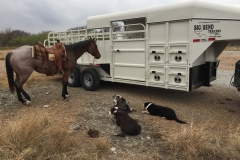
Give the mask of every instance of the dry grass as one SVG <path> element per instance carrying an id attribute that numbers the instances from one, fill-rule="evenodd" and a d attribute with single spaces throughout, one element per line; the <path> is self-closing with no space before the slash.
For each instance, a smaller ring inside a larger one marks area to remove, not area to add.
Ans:
<path id="1" fill-rule="evenodd" d="M 85 135 L 76 136 L 76 132 L 72 131 L 70 132 L 67 127 L 63 125 L 59 119 L 59 115 L 53 116 L 55 115 L 40 111 L 33 110 L 29 111 L 25 111 L 26 113 L 19 116 L 12 116 L 12 118 L 0 122 L 0 128 L 1 132 L 0 137 L 0 159 L 4 160 L 21 159 L 29 160 L 33 159 L 37 159 L 41 160 L 48 159 L 101 159 L 107 155 L 110 149 L 110 143 L 106 137 L 100 137 L 95 139 L 91 138 L 86 139 Z M 85 142 L 85 145 L 81 144 Z"/>
<path id="2" fill-rule="evenodd" d="M 0 60 L 4 60 L 8 52 L 9 52 L 13 49 L 7 49 L 5 50 L 0 50 Z"/>
<path id="3" fill-rule="evenodd" d="M 27 116 L 21 117 L 17 120 L 10 121 L 6 123 L 1 123 L 0 126 L 1 131 L 0 138 L 0 159 L 44 159 L 58 157 L 63 154 L 71 151 L 72 147 L 76 146 L 76 145 L 73 139 L 69 134 L 68 130 L 65 129 L 56 124 L 57 123 L 53 124 L 49 117 L 48 113 L 44 113 L 38 114 L 33 112 L 29 112 Z"/>
<path id="4" fill-rule="evenodd" d="M 240 125 L 234 125 L 230 124 L 226 126 L 216 121 L 208 121 L 198 125 L 191 123 L 189 126 L 183 127 L 181 132 L 176 134 L 171 134 L 168 139 L 168 144 L 170 148 L 170 152 L 172 156 L 171 159 L 184 159 L 188 160 L 195 159 L 238 159 L 240 156 Z"/>
<path id="5" fill-rule="evenodd" d="M 13 118 L 1 121 L 0 126 L 1 133 L 0 136 L 0 159 L 6 160 L 11 159 L 42 159 L 40 160 L 49 159 L 109 159 L 111 144 L 109 137 L 106 136 L 97 138 L 86 138 L 86 135 L 80 134 L 82 135 L 76 134 L 79 132 L 70 132 L 59 120 L 59 115 L 52 114 L 42 111 L 30 110 L 20 116 L 13 116 Z M 152 151 L 150 155 L 146 155 L 150 159 L 156 160 L 165 159 L 184 159 L 188 160 L 197 159 L 238 159 L 240 156 L 240 125 L 236 124 L 223 124 L 215 120 L 208 120 L 198 124 L 191 123 L 188 125 L 182 125 L 181 131 L 168 133 L 166 136 L 165 142 L 167 149 L 164 154 L 160 152 Z M 140 152 L 138 156 L 145 156 Z M 167 152 L 168 156 L 164 156 Z"/>
<path id="6" fill-rule="evenodd" d="M 225 49 L 225 51 L 239 51 L 240 50 L 240 46 L 227 46 Z"/>

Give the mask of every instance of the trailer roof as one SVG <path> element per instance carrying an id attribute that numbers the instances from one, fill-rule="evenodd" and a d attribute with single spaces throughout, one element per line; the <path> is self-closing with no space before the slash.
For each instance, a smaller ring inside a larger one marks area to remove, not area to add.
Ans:
<path id="1" fill-rule="evenodd" d="M 240 20 L 240 9 L 236 7 L 217 4 L 216 3 L 212 3 L 200 1 L 187 1 L 189 2 L 178 3 L 173 5 L 161 6 L 149 8 L 134 10 L 114 13 L 95 16 L 88 17 L 87 20 L 87 28 L 97 28 L 110 27 L 110 23 L 111 21 L 115 21 L 127 19 L 131 19 L 135 18 L 146 17 L 147 24 L 148 23 L 160 22 L 167 21 L 187 19 L 195 19 L 193 18 L 202 19 L 223 19 Z"/>

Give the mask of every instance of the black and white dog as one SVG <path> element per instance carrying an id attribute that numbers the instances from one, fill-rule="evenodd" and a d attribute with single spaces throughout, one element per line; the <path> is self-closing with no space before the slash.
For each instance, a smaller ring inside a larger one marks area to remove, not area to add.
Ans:
<path id="1" fill-rule="evenodd" d="M 131 110 L 127 103 L 125 99 L 124 100 L 123 96 L 119 95 L 114 95 L 113 98 L 114 103 L 114 107 L 118 107 L 120 110 L 128 112 L 132 112 L 132 108 Z"/>
<path id="2" fill-rule="evenodd" d="M 142 113 L 147 113 L 151 115 L 164 117 L 168 120 L 174 120 L 179 123 L 183 124 L 187 124 L 187 122 L 182 121 L 178 119 L 174 110 L 170 108 L 157 105 L 151 102 L 145 102 L 143 105 L 146 111 L 142 111 Z"/>
<path id="3" fill-rule="evenodd" d="M 126 112 L 122 110 L 117 107 L 113 107 L 109 112 L 109 114 L 111 114 L 115 116 L 116 118 L 116 122 L 117 126 L 120 126 L 122 133 L 118 134 L 115 135 L 119 136 L 124 137 L 127 135 L 136 135 L 140 134 L 141 130 L 141 126 L 137 123 L 137 121 L 130 117 L 127 112 Z"/>

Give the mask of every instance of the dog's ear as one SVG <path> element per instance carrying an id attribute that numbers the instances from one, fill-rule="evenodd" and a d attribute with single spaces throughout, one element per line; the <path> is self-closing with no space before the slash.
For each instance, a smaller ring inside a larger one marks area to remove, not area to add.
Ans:
<path id="1" fill-rule="evenodd" d="M 120 99 L 120 95 L 116 95 L 116 100 L 118 101 Z"/>

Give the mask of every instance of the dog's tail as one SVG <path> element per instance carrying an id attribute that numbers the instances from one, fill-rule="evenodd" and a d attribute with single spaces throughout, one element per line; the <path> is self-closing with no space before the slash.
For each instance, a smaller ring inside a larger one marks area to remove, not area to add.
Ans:
<path id="1" fill-rule="evenodd" d="M 179 123 L 183 124 L 187 124 L 187 122 L 180 120 L 176 117 L 174 120 Z"/>

